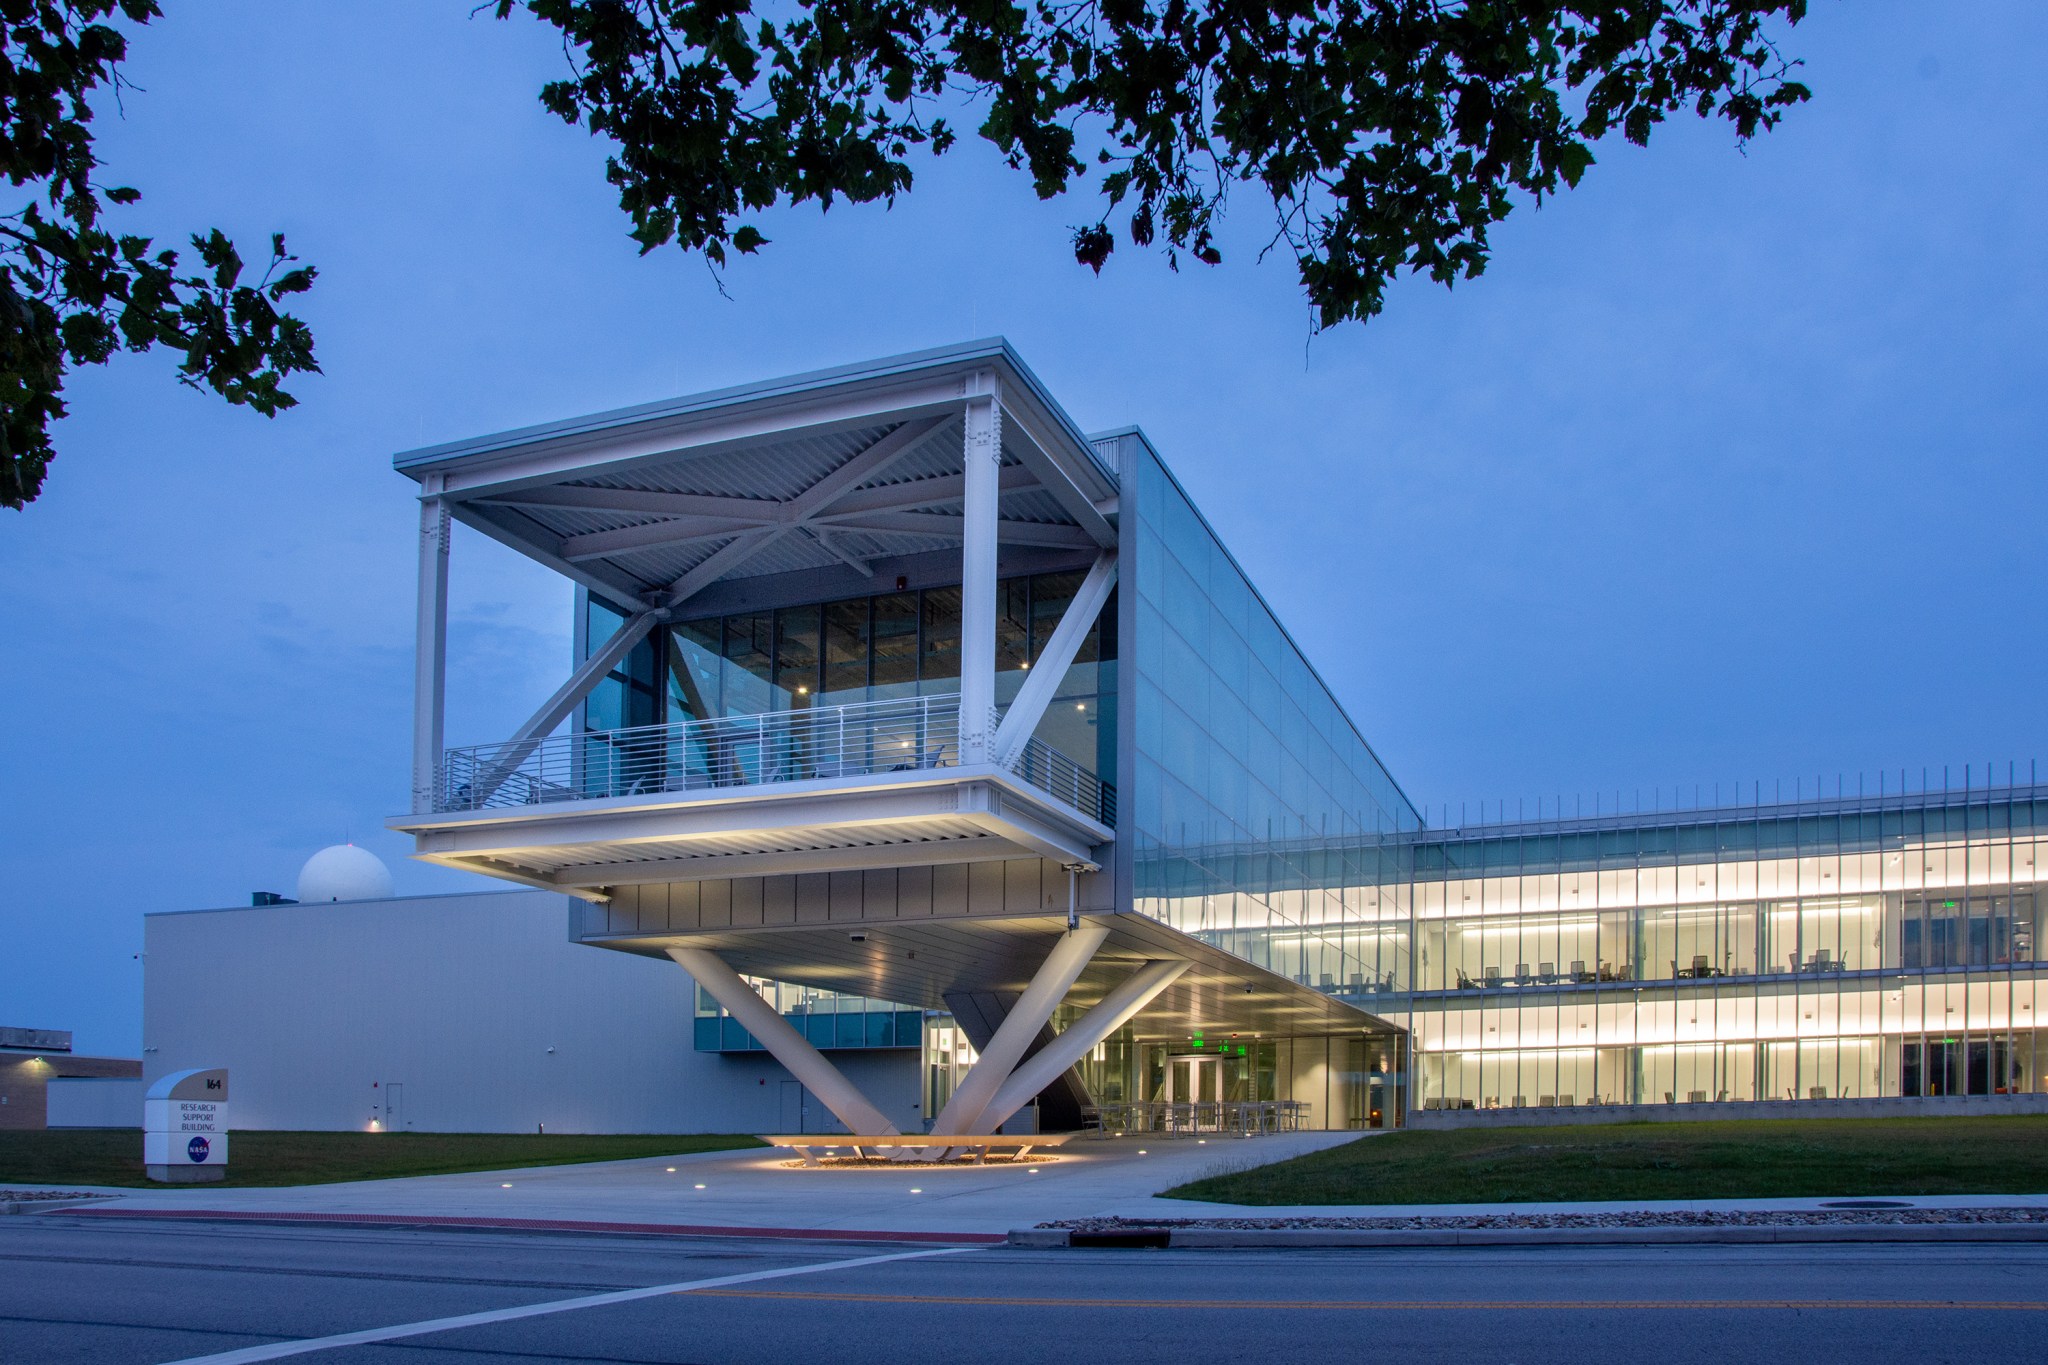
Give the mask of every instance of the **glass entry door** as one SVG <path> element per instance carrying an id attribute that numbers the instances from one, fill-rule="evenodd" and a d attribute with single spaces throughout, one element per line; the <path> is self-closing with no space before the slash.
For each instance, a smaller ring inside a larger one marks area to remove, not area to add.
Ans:
<path id="1" fill-rule="evenodd" d="M 1223 1098 L 1222 1057 L 1214 1055 L 1185 1055 L 1171 1058 L 1167 1074 L 1166 1101 L 1182 1103 L 1217 1102 Z"/>

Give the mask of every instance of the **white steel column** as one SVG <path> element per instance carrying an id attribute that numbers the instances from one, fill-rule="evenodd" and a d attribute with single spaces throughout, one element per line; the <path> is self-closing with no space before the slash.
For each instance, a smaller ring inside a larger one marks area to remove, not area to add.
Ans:
<path id="1" fill-rule="evenodd" d="M 982 377 L 982 391 L 968 400 L 965 426 L 963 511 L 960 760 L 964 765 L 988 762 L 992 716 L 995 704 L 994 675 L 995 662 L 999 471 L 1001 456 L 1001 409 L 999 391 L 992 375 Z"/>
<path id="2" fill-rule="evenodd" d="M 933 1136 L 980 1133 L 976 1125 L 1035 1037 L 1108 935 L 1108 925 L 1091 919 L 1064 934 L 964 1078 L 932 1126 Z"/>
<path id="3" fill-rule="evenodd" d="M 1127 1022 L 1194 965 L 1187 960 L 1162 960 L 1145 963 L 1051 1042 L 1017 1068 L 996 1093 L 981 1116 L 981 1123 L 993 1131 L 1082 1058 L 1096 1045 Z"/>
<path id="4" fill-rule="evenodd" d="M 447 606 L 451 519 L 440 493 L 441 475 L 427 475 L 428 494 L 421 499 L 416 634 L 412 793 L 414 813 L 431 813 L 440 797 L 440 774 L 444 743 Z"/>
<path id="5" fill-rule="evenodd" d="M 852 1135 L 874 1137 L 896 1135 L 900 1130 L 723 959 L 707 949 L 672 947 L 665 950 L 796 1078 L 845 1124 Z"/>

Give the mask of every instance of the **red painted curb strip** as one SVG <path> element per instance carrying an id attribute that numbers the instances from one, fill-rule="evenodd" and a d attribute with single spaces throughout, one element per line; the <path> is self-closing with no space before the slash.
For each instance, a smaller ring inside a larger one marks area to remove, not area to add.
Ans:
<path id="1" fill-rule="evenodd" d="M 347 1213 L 185 1209 L 127 1209 L 104 1207 L 66 1210 L 74 1216 L 185 1219 L 204 1221 L 232 1221 L 472 1228 L 705 1237 L 765 1238 L 803 1240 L 956 1244 L 994 1244 L 1006 1241 L 1006 1234 L 965 1232 L 891 1231 L 679 1225 L 511 1218 L 480 1216 L 402 1215 Z"/>

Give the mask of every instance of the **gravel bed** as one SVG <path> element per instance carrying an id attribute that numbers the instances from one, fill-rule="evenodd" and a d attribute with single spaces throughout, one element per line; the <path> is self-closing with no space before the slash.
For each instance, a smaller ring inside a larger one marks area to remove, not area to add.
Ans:
<path id="1" fill-rule="evenodd" d="M 92 1191 L 24 1190 L 0 1188 L 0 1203 L 17 1202 L 21 1203 L 47 1201 L 105 1198 L 113 1198 L 117 1196 Z"/>
<path id="2" fill-rule="evenodd" d="M 1373 1217 L 1272 1217 L 1131 1219 L 1112 1217 L 1075 1219 L 1044 1223 L 1039 1227 L 1080 1231 L 1203 1229 L 1240 1230 L 1315 1229 L 1348 1230 L 1644 1228 L 1855 1225 L 2048 1224 L 2048 1208 L 1987 1206 L 1871 1209 L 1654 1211 L 1432 1215 Z"/>

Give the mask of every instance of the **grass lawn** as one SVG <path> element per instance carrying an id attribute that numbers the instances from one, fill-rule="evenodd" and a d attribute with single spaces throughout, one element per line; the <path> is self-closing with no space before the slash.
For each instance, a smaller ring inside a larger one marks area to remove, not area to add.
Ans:
<path id="1" fill-rule="evenodd" d="M 1770 1120 L 1394 1132 L 1256 1169 L 1212 1176 L 1166 1191 L 1167 1197 L 1249 1205 L 1326 1204 L 1410 1204 L 1821 1196 L 1880 1196 L 2048 1192 L 2048 1117 L 1969 1117 L 1945 1118 Z"/>
<path id="2" fill-rule="evenodd" d="M 230 1136 L 228 1186 L 282 1186 L 594 1162 L 762 1146 L 754 1137 L 735 1135 L 581 1135 L 235 1131 Z M 156 1185 L 145 1178 L 140 1130 L 83 1129 L 38 1131 L 0 1131 L 0 1187 L 13 1183 L 172 1187 Z"/>

